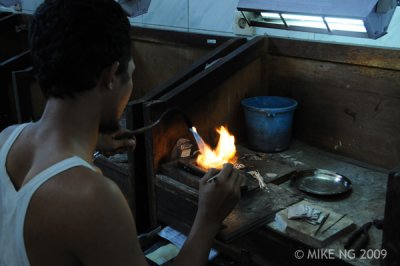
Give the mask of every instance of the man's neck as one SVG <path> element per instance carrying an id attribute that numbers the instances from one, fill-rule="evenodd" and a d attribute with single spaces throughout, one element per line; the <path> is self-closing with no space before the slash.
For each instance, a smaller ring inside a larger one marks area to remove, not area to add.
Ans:
<path id="1" fill-rule="evenodd" d="M 49 139 L 52 139 L 57 147 L 67 154 L 71 154 L 79 156 L 87 160 L 90 160 L 96 145 L 98 136 L 98 132 L 100 121 L 100 115 L 99 104 L 96 103 L 95 97 L 91 97 L 91 93 L 83 93 L 73 99 L 69 98 L 61 99 L 50 98 L 47 102 L 46 107 L 41 119 L 37 122 L 43 134 L 49 134 Z"/>

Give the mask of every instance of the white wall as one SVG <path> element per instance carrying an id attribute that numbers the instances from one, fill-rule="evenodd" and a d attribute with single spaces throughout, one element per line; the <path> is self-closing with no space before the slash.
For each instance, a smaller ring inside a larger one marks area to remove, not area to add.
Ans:
<path id="1" fill-rule="evenodd" d="M 42 0 L 21 0 L 22 4 L 22 7 L 24 11 L 31 13 L 44 1 Z"/>
<path id="2" fill-rule="evenodd" d="M 149 27 L 172 29 L 182 31 L 205 33 L 213 33 L 223 35 L 234 35 L 234 15 L 238 0 L 152 0 L 148 13 L 131 20 L 134 25 Z M 388 29 L 388 34 L 376 40 L 364 38 L 356 38 L 312 33 L 288 31 L 283 30 L 259 28 L 255 31 L 256 35 L 265 35 L 274 36 L 331 42 L 346 43 L 368 46 L 398 48 L 400 48 L 400 7 L 397 8 Z"/>
<path id="3" fill-rule="evenodd" d="M 152 0 L 148 13 L 131 19 L 131 23 L 138 26 L 191 32 L 204 33 L 223 35 L 234 35 L 233 25 L 235 12 L 238 0 Z M 393 17 L 388 30 L 388 34 L 376 40 L 361 38 L 346 37 L 322 34 L 288 31 L 273 29 L 256 28 L 255 34 L 259 35 L 279 36 L 282 37 L 331 42 L 346 43 L 368 46 L 396 48 L 400 48 L 400 7 L 398 7 Z M 32 13 L 35 9 L 43 0 L 22 0 L 22 7 L 24 12 Z"/>

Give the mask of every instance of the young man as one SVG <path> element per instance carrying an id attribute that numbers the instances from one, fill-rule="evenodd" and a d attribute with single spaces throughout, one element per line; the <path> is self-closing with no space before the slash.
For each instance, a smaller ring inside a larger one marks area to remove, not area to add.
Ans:
<path id="1" fill-rule="evenodd" d="M 26 265 L 40 266 L 89 265 L 99 266 L 106 265 L 148 265 L 139 246 L 134 221 L 126 202 L 117 186 L 92 165 L 92 155 L 100 133 L 110 133 L 118 130 L 118 121 L 132 93 L 132 73 L 135 67 L 130 52 L 129 22 L 119 5 L 113 0 L 48 0 L 38 8 L 33 17 L 30 33 L 30 40 L 33 65 L 40 85 L 47 98 L 46 108 L 41 119 L 34 123 L 11 126 L 0 133 L 0 264 L 9 266 Z M 241 179 L 232 170 L 232 165 L 226 164 L 215 182 L 204 182 L 216 173 L 211 171 L 202 179 L 199 191 L 198 213 L 187 241 L 175 261 L 175 265 L 206 265 L 208 252 L 223 220 L 239 200 Z"/>

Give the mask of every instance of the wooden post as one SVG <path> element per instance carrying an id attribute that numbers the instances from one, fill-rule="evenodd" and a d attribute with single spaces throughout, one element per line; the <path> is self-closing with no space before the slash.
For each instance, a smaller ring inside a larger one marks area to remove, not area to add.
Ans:
<path id="1" fill-rule="evenodd" d="M 400 232 L 399 228 L 400 214 L 400 210 L 399 206 L 400 200 L 400 167 L 392 171 L 389 175 L 387 186 L 387 190 L 385 212 L 384 218 L 383 237 L 382 249 L 385 249 L 387 252 L 387 257 L 381 261 L 381 266 L 393 266 L 400 265 Z"/>

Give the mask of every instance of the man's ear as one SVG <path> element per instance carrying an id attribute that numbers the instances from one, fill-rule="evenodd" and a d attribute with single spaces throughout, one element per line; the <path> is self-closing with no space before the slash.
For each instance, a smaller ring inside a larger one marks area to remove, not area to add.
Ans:
<path id="1" fill-rule="evenodd" d="M 113 84 L 115 80 L 116 73 L 120 64 L 118 61 L 116 61 L 104 69 L 102 73 L 101 80 L 103 86 L 108 89 L 111 90 L 113 89 Z"/>

